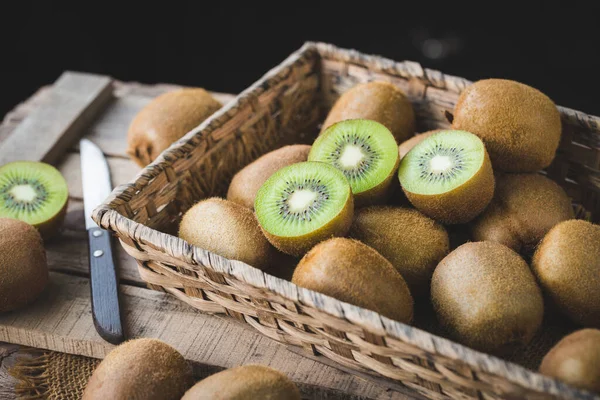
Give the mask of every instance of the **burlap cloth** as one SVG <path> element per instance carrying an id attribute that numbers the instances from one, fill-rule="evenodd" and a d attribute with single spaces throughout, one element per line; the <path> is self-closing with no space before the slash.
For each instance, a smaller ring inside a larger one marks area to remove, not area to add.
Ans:
<path id="1" fill-rule="evenodd" d="M 38 350 L 30 350 L 27 357 L 21 358 L 8 372 L 19 381 L 14 390 L 18 399 L 77 400 L 81 399 L 85 387 L 94 370 L 101 360 L 62 353 Z"/>

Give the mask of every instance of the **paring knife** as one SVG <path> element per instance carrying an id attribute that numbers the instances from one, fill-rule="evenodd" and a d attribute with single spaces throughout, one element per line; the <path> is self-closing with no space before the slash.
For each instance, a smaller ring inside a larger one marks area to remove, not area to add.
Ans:
<path id="1" fill-rule="evenodd" d="M 91 218 L 93 210 L 108 197 L 112 190 L 108 164 L 101 150 L 93 142 L 83 138 L 80 142 L 81 167 L 84 205 L 85 223 L 88 236 L 89 247 L 92 312 L 95 327 L 100 336 L 107 341 L 114 344 L 122 343 L 124 336 L 120 313 L 118 291 L 118 283 L 112 251 L 111 236 L 109 232 L 98 227 Z"/>

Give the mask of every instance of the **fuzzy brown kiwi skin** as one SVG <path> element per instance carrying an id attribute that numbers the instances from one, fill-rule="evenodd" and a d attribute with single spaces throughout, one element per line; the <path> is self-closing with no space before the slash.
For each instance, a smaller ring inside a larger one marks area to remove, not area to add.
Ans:
<path id="1" fill-rule="evenodd" d="M 356 240 L 344 238 L 333 238 L 317 245 L 304 256 L 298 265 L 292 278 L 292 282 L 299 286 L 324 294 L 345 302 L 377 312 L 382 315 L 399 322 L 410 323 L 413 317 L 413 299 L 407 284 L 402 277 L 386 259 L 374 249 Z"/>
<path id="2" fill-rule="evenodd" d="M 582 329 L 571 334 L 565 337 L 560 341 L 547 353 L 543 359 L 539 369 L 540 373 L 563 381 L 573 386 L 595 392 L 600 392 L 600 330 L 594 329 Z"/>
<path id="3" fill-rule="evenodd" d="M 296 386 L 287 376 L 276 370 L 260 365 L 246 365 L 225 370 L 210 376 L 199 382 L 186 392 L 181 400 L 219 399 L 226 400 L 260 399 L 281 400 L 301 400 L 300 392 Z"/>
<path id="4" fill-rule="evenodd" d="M 156 399 L 175 400 L 180 399 L 193 382 L 192 371 L 191 367 L 179 352 L 164 342 L 154 339 L 143 338 L 129 341 L 122 344 L 111 351 L 95 370 L 90 378 L 83 394 L 82 400 L 127 399 Z"/>
<path id="5" fill-rule="evenodd" d="M 201 123 L 211 115 L 222 107 L 221 103 L 216 100 L 202 88 L 184 88 L 160 95 L 143 108 L 136 116 L 130 125 L 127 138 L 128 144 L 127 152 L 130 156 L 140 167 L 144 167 L 157 158 L 160 153 Z"/>
<path id="6" fill-rule="evenodd" d="M 504 354 L 530 342 L 541 324 L 544 310 L 542 294 L 526 262 L 516 253 L 507 247 L 495 242 L 471 242 L 461 246 L 444 258 L 436 268 L 433 275 L 431 287 L 431 298 L 437 318 L 443 327 L 458 341 L 474 349 L 495 354 Z"/>
<path id="7" fill-rule="evenodd" d="M 42 293 L 48 282 L 49 278 L 46 255 L 41 236 L 35 228 L 28 224 L 19 220 L 6 218 L 0 218 L 0 313 L 16 310 L 32 302 Z"/>
<path id="8" fill-rule="evenodd" d="M 447 224 L 459 224 L 466 223 L 472 220 L 484 210 L 492 199 L 494 193 L 495 181 L 490 159 L 486 151 L 482 165 L 476 174 L 468 181 L 453 190 L 446 193 L 435 195 L 424 195 L 410 192 L 403 188 L 404 193 L 411 203 L 420 211 L 426 215 L 440 222 Z"/>
<path id="9" fill-rule="evenodd" d="M 532 260 L 532 268 L 543 290 L 562 313 L 573 321 L 586 327 L 600 328 L 600 272 L 600 226 L 581 220 L 569 220 L 560 223 L 553 227 L 544 238 L 539 245 Z"/>
<path id="10" fill-rule="evenodd" d="M 430 136 L 434 134 L 445 130 L 443 129 L 435 129 L 418 134 L 406 140 L 399 145 L 399 158 L 402 159 L 412 148 L 425 139 Z"/>
<path id="11" fill-rule="evenodd" d="M 51 218 L 36 227 L 44 240 L 50 240 L 57 236 L 60 229 L 64 222 L 69 201 L 68 198 L 60 211 Z"/>
<path id="12" fill-rule="evenodd" d="M 544 94 L 536 89 L 518 82 L 499 79 L 489 79 L 479 81 L 468 87 L 460 96 L 455 107 L 452 125 L 454 129 L 464 130 L 474 133 L 483 140 L 489 152 L 494 168 L 508 172 L 535 172 L 549 166 L 553 160 L 561 138 L 561 118 L 555 104 Z"/>
<path id="13" fill-rule="evenodd" d="M 575 218 L 570 199 L 561 187 L 553 181 L 539 174 L 506 174 L 498 173 L 496 177 L 496 188 L 493 200 L 485 211 L 471 224 L 471 234 L 474 241 L 496 241 L 525 254 L 532 254 L 539 242 L 550 229 L 560 222 Z"/>
<path id="14" fill-rule="evenodd" d="M 269 177 L 280 169 L 287 166 L 307 160 L 311 145 L 296 144 L 283 147 L 265 154 L 238 172 L 232 179 L 227 195 L 227 199 L 253 210 L 255 199 L 257 193 L 260 188 Z"/>
<path id="15" fill-rule="evenodd" d="M 272 245 L 282 252 L 295 257 L 301 257 L 318 243 L 333 237 L 345 236 L 348 232 L 352 223 L 354 212 L 354 199 L 352 193 L 349 194 L 346 204 L 336 217 L 331 219 L 330 221 L 319 229 L 299 237 L 283 237 L 272 234 L 263 229 L 263 233 Z"/>
<path id="16" fill-rule="evenodd" d="M 427 293 L 432 275 L 436 266 L 449 251 L 449 237 L 443 226 L 416 210 L 397 207 L 380 206 L 359 209 L 355 213 L 354 221 L 350 231 L 350 236 L 372 247 L 392 263 L 395 269 L 400 273 L 407 283 L 413 296 L 421 296 Z"/>
<path id="17" fill-rule="evenodd" d="M 389 129 L 399 143 L 407 139 L 413 135 L 415 130 L 415 117 L 412 105 L 403 92 L 395 86 L 387 82 L 375 81 L 357 85 L 345 92 L 336 102 L 330 111 L 322 127 L 321 133 L 335 123 L 350 119 L 369 119 L 381 123 Z"/>
<path id="18" fill-rule="evenodd" d="M 179 229 L 179 237 L 196 246 L 215 253 L 232 260 L 239 260 L 262 270 L 267 269 L 270 265 L 274 257 L 274 250 L 263 235 L 256 218 L 253 212 L 245 207 L 227 200 L 216 198 L 209 198 L 196 204 L 186 212 L 182 219 Z"/>

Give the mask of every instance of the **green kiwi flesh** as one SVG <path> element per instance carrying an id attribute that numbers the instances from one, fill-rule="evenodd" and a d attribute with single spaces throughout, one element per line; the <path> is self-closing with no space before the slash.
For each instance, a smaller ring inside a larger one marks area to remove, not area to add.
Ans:
<path id="1" fill-rule="evenodd" d="M 0 217 L 19 219 L 33 226 L 39 230 L 43 238 L 47 239 L 56 234 L 64 219 L 68 201 L 68 189 L 66 181 L 59 171 L 51 165 L 42 162 L 16 161 L 0 167 Z"/>
<path id="2" fill-rule="evenodd" d="M 600 328 L 600 226 L 583 220 L 569 220 L 560 223 L 553 227 L 544 238 L 539 245 L 532 260 L 532 269 L 536 275 L 544 291 L 561 312 L 576 323 L 587 327 Z"/>
<path id="3" fill-rule="evenodd" d="M 460 246 L 443 259 L 434 271 L 431 287 L 431 298 L 437 318 L 450 335 L 458 341 L 474 349 L 495 354 L 505 354 L 529 343 L 541 325 L 544 310 L 542 294 L 528 265 L 519 255 L 507 247 L 495 242 L 471 242 Z"/>
<path id="4" fill-rule="evenodd" d="M 210 198 L 199 202 L 190 208 L 183 216 L 179 229 L 179 237 L 196 246 L 233 260 L 239 260 L 262 270 L 267 269 L 274 255 L 274 250 L 262 233 L 255 216 L 251 210 L 238 204 L 219 198 Z"/>
<path id="5" fill-rule="evenodd" d="M 46 255 L 41 236 L 35 228 L 25 222 L 14 219 L 0 218 L 0 313 L 16 310 L 32 302 L 42 293 L 48 282 L 49 275 L 47 266 Z"/>
<path id="6" fill-rule="evenodd" d="M 494 190 L 494 177 L 490 161 L 483 142 L 476 136 L 466 131 L 446 130 L 429 136 L 413 147 L 401 160 L 398 175 L 401 186 L 409 201 L 419 210 L 430 217 L 444 223 L 452 224 L 468 222 L 482 212 L 492 199 Z"/>
<path id="7" fill-rule="evenodd" d="M 334 238 L 320 243 L 308 252 L 299 263 L 292 278 L 292 282 L 299 286 L 330 296 L 344 302 L 377 312 L 382 315 L 399 322 L 410 323 L 413 317 L 413 299 L 409 289 L 401 274 L 396 271 L 389 261 L 372 248 L 356 240 L 344 238 Z"/>
<path id="8" fill-rule="evenodd" d="M 127 399 L 152 399 L 179 400 L 193 383 L 192 368 L 178 351 L 160 340 L 143 338 L 128 341 L 114 348 L 96 368 L 89 380 L 83 394 L 82 400 Z"/>
<path id="9" fill-rule="evenodd" d="M 384 206 L 373 206 L 356 210 L 354 220 L 350 232 L 350 236 L 372 247 L 385 257 L 403 277 L 406 281 L 414 297 L 428 293 L 431 277 L 436 266 L 449 251 L 449 237 L 443 226 L 414 209 Z"/>
<path id="10" fill-rule="evenodd" d="M 530 255 L 544 235 L 555 225 L 565 220 L 574 219 L 574 214 L 570 199 L 562 188 L 552 180 L 539 174 L 496 174 L 496 188 L 494 197 L 484 212 L 474 220 L 471 226 L 471 233 L 473 241 L 495 241 L 503 244 L 518 252 Z"/>
<path id="11" fill-rule="evenodd" d="M 271 176 L 259 190 L 256 197 L 255 208 L 257 218 L 266 237 L 275 247 L 284 253 L 299 257 L 303 255 L 317 243 L 334 236 L 344 236 L 349 230 L 353 215 L 353 198 L 350 186 L 343 173 L 329 164 L 318 162 L 302 162 L 281 169 Z"/>
<path id="12" fill-rule="evenodd" d="M 276 400 L 301 400 L 300 392 L 294 383 L 285 375 L 274 369 L 259 365 L 246 365 L 225 370 L 210 376 L 199 382 L 186 392 L 181 400 L 219 399 L 224 400 L 263 399 Z"/>
<path id="13" fill-rule="evenodd" d="M 390 131 L 383 125 L 375 121 L 357 119 L 343 121 L 333 124 L 322 133 L 314 143 L 308 156 L 308 160 L 328 163 L 341 171 L 350 183 L 355 200 L 357 206 L 383 202 L 387 195 L 393 175 L 398 166 L 399 160 L 396 141 Z"/>
<path id="14" fill-rule="evenodd" d="M 571 334 L 565 337 L 556 344 L 546 355 L 543 359 L 539 369 L 540 373 L 563 381 L 573 386 L 595 392 L 600 392 L 600 330 L 594 329 L 582 329 Z"/>
<path id="15" fill-rule="evenodd" d="M 253 209 L 257 192 L 267 179 L 278 170 L 286 166 L 306 161 L 311 147 L 309 145 L 298 144 L 281 147 L 262 156 L 239 171 L 233 178 L 229 187 L 227 195 L 228 200 L 235 202 L 248 208 Z"/>

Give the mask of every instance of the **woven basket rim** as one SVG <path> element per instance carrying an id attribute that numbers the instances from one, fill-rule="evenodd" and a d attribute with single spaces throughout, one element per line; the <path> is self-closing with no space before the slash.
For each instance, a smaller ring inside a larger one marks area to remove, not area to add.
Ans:
<path id="1" fill-rule="evenodd" d="M 375 312 L 346 303 L 320 293 L 299 287 L 291 282 L 273 276 L 240 261 L 227 259 L 219 255 L 189 244 L 184 240 L 141 224 L 119 213 L 115 207 L 125 203 L 120 196 L 130 199 L 143 187 L 160 174 L 173 160 L 185 155 L 184 146 L 189 145 L 194 138 L 201 137 L 205 131 L 211 131 L 237 109 L 253 102 L 277 76 L 284 69 L 297 63 L 303 58 L 315 53 L 319 56 L 328 56 L 362 66 L 371 66 L 376 62 L 384 66 L 382 72 L 399 76 L 417 78 L 436 88 L 461 92 L 471 81 L 425 68 L 413 61 L 399 62 L 373 55 L 366 55 L 353 49 L 344 49 L 324 42 L 306 42 L 301 48 L 294 52 L 281 63 L 267 72 L 258 80 L 238 95 L 230 102 L 163 152 L 156 160 L 142 170 L 128 183 L 116 187 L 105 201 L 93 211 L 93 220 L 101 227 L 115 233 L 126 233 L 117 227 L 117 221 L 128 227 L 127 231 L 135 233 L 133 239 L 161 250 L 168 256 L 182 258 L 170 249 L 162 247 L 160 238 L 168 238 L 180 254 L 186 254 L 185 261 L 196 266 L 201 265 L 259 289 L 264 289 L 277 294 L 287 300 L 293 301 L 350 322 L 376 334 L 388 335 L 420 349 L 467 365 L 477 371 L 501 377 L 524 388 L 550 394 L 595 399 L 595 395 L 542 375 L 534 371 L 492 355 L 474 350 L 453 341 L 415 327 L 389 319 Z M 600 132 L 600 117 L 558 106 L 562 117 L 593 131 Z M 439 85 L 438 81 L 453 82 L 452 89 Z M 429 78 L 434 75 L 439 76 L 435 82 Z"/>

